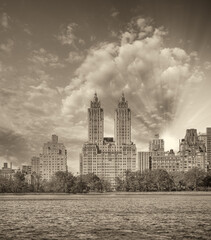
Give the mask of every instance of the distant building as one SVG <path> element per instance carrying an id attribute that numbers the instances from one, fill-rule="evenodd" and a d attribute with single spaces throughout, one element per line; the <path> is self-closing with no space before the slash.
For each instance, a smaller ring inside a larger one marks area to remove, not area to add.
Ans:
<path id="1" fill-rule="evenodd" d="M 22 173 L 29 174 L 33 173 L 32 172 L 31 169 L 32 171 L 32 166 L 28 165 L 22 165 Z"/>
<path id="2" fill-rule="evenodd" d="M 159 134 L 156 134 L 154 138 L 154 139 L 151 140 L 149 144 L 149 151 L 152 152 L 156 152 L 154 151 L 159 152 L 164 152 L 164 140 L 159 138 Z"/>
<path id="3" fill-rule="evenodd" d="M 180 171 L 181 169 L 181 168 L 180 164 L 181 160 L 180 156 L 175 155 L 174 151 L 171 149 L 170 151 L 165 153 L 166 154 L 158 155 L 154 155 L 152 159 L 152 170 L 159 169 L 163 169 L 167 171 L 168 172 Z"/>
<path id="4" fill-rule="evenodd" d="M 123 177 L 126 171 L 127 170 L 136 171 L 136 146 L 131 141 L 131 112 L 128 107 L 128 103 L 125 99 L 123 94 L 121 98 L 115 111 L 115 124 L 114 139 L 110 137 L 104 138 L 104 113 L 96 93 L 92 102 L 91 100 L 90 108 L 88 110 L 88 141 L 83 145 L 82 152 L 80 156 L 80 172 L 83 176 L 83 174 L 94 173 L 103 179 L 108 180 L 115 188 L 115 181 L 116 177 Z"/>
<path id="5" fill-rule="evenodd" d="M 211 128 L 207 128 L 207 160 L 209 168 L 210 170 L 211 168 Z"/>
<path id="6" fill-rule="evenodd" d="M 164 156 L 165 152 L 164 151 L 164 140 L 159 138 L 159 134 L 156 134 L 154 138 L 149 143 L 149 151 L 147 152 L 138 152 L 138 156 L 137 169 L 138 170 L 142 172 L 146 170 L 152 170 L 153 166 L 154 157 L 158 156 Z"/>
<path id="7" fill-rule="evenodd" d="M 1 175 L 8 178 L 13 176 L 14 175 L 16 171 L 13 169 L 12 168 L 12 163 L 10 163 L 10 168 L 8 167 L 8 163 L 4 163 L 3 167 L 2 168 L 1 170 L 0 168 L 0 175 Z"/>
<path id="8" fill-rule="evenodd" d="M 31 159 L 31 173 L 35 173 L 39 175 L 40 173 L 40 158 L 35 156 L 34 155 Z"/>
<path id="9" fill-rule="evenodd" d="M 187 129 L 186 132 L 185 138 L 180 141 L 179 152 L 179 153 L 181 160 L 181 170 L 183 171 L 187 171 L 195 167 L 200 168 L 206 171 L 207 171 L 207 163 L 206 148 L 205 143 L 198 138 L 197 131 L 196 129 Z"/>
<path id="10" fill-rule="evenodd" d="M 54 135 L 52 135 L 52 141 L 50 142 L 44 143 L 43 148 L 43 152 L 44 153 L 40 154 L 40 172 L 41 178 L 46 180 L 50 180 L 55 173 L 55 172 L 60 171 L 67 171 L 67 151 L 63 143 L 59 143 L 58 140 L 58 136 Z"/>
<path id="11" fill-rule="evenodd" d="M 206 148 L 206 152 L 207 150 L 207 134 L 203 133 L 199 133 L 198 136 L 198 140 L 202 143 L 200 144 L 204 144 Z"/>
<path id="12" fill-rule="evenodd" d="M 152 166 L 152 152 L 138 152 L 137 170 L 143 172 L 146 170 L 151 170 Z"/>
<path id="13" fill-rule="evenodd" d="M 185 138 L 180 141 L 179 149 L 179 153 L 176 155 L 172 149 L 168 152 L 164 152 L 164 140 L 160 139 L 158 134 L 150 143 L 149 146 L 149 152 L 138 152 L 138 169 L 142 172 L 145 170 L 163 169 L 169 172 L 177 171 L 181 171 L 185 172 L 191 169 L 196 167 L 207 171 L 207 161 L 206 142 L 207 140 L 207 147 L 208 145 L 207 135 L 203 134 L 197 134 L 197 129 L 187 129 L 186 132 Z"/>

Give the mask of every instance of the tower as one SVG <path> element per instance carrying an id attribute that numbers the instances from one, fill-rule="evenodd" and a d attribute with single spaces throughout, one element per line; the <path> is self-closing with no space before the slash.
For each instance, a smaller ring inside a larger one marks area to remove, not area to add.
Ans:
<path id="1" fill-rule="evenodd" d="M 117 146 L 119 146 L 123 144 L 131 144 L 131 111 L 128 107 L 128 103 L 125 99 L 124 94 L 122 94 L 122 96 L 118 104 L 118 106 L 116 110 L 115 111 L 115 121 L 114 136 Z"/>
<path id="2" fill-rule="evenodd" d="M 93 101 L 91 101 L 90 108 L 88 108 L 88 139 L 90 143 L 102 144 L 103 143 L 104 127 L 104 115 L 102 107 L 101 109 L 101 104 L 99 100 L 98 99 L 97 95 L 95 92 Z"/>

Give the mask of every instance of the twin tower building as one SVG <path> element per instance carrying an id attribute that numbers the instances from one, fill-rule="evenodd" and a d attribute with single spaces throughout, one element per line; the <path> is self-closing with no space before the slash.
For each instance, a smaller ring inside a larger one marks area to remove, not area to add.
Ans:
<path id="1" fill-rule="evenodd" d="M 131 111 L 128 106 L 128 103 L 125 98 L 123 93 L 121 98 L 115 111 L 115 115 L 114 122 L 115 125 L 114 130 L 114 138 L 110 137 L 104 137 L 104 112 L 96 93 L 95 93 L 93 101 L 91 101 L 90 107 L 88 110 L 88 140 L 83 146 L 82 152 L 80 156 L 80 174 L 84 174 L 93 173 L 101 178 L 110 182 L 112 186 L 115 186 L 115 181 L 116 177 L 123 177 L 126 170 L 136 171 L 136 147 L 131 140 Z"/>

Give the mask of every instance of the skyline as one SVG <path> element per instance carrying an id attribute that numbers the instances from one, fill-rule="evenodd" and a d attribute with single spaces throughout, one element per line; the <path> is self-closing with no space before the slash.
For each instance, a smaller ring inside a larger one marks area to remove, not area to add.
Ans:
<path id="1" fill-rule="evenodd" d="M 123 91 L 132 113 L 132 140 L 137 146 L 138 152 L 147 149 L 149 140 L 157 132 L 165 141 L 165 150 L 179 146 L 178 141 L 185 136 L 186 129 L 195 128 L 200 132 L 205 132 L 207 127 L 211 127 L 211 100 L 209 93 L 211 86 L 211 58 L 210 54 L 211 32 L 209 28 L 210 16 L 210 6 L 209 1 L 158 1 L 135 1 L 131 3 L 123 1 L 94 1 L 90 3 L 83 1 L 15 1 L 0 1 L 0 95 L 1 107 L 0 134 L 0 161 L 12 161 L 14 165 L 29 163 L 32 156 L 40 154 L 43 143 L 47 141 L 52 134 L 56 134 L 68 149 L 68 166 L 71 171 L 78 171 L 79 165 L 79 155 L 83 143 L 88 140 L 87 110 L 96 91 L 105 113 L 105 136 L 113 136 L 114 112 Z"/>

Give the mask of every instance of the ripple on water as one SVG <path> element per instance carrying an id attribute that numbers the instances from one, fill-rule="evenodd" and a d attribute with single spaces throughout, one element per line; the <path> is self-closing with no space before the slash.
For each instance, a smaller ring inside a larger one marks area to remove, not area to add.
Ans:
<path id="1" fill-rule="evenodd" d="M 125 195 L 115 195 L 104 197 L 103 195 L 91 196 L 61 196 L 53 195 L 51 196 L 36 196 L 33 200 L 33 196 L 22 196 L 11 199 L 7 198 L 1 199 L 0 212 L 1 216 L 0 227 L 0 239 L 53 239 L 57 240 L 64 239 L 68 240 L 83 239 L 131 239 L 177 239 L 203 239 L 208 240 L 211 233 L 211 229 L 210 225 L 211 219 L 211 206 L 210 204 L 211 196 L 173 195 L 162 195 L 158 196 L 154 195 L 143 196 Z"/>

